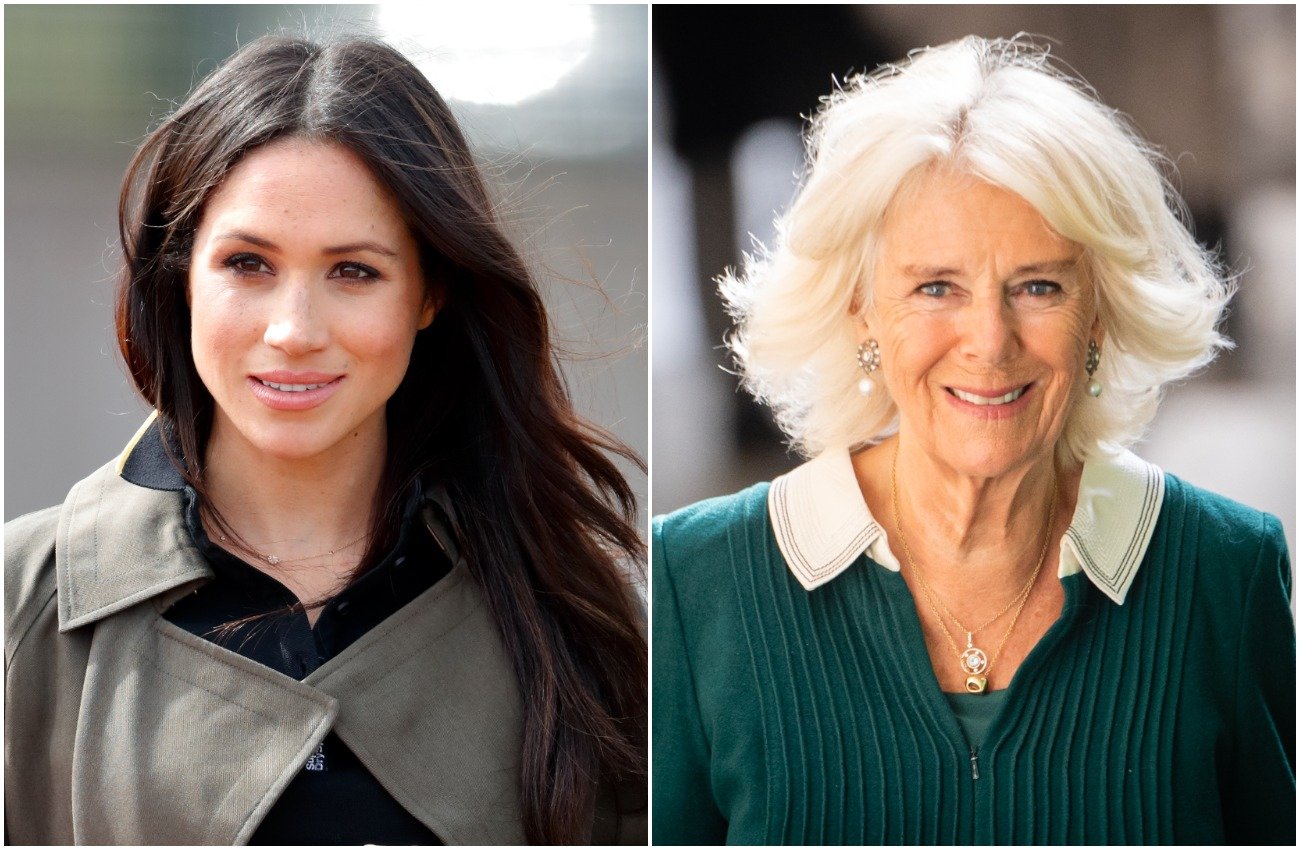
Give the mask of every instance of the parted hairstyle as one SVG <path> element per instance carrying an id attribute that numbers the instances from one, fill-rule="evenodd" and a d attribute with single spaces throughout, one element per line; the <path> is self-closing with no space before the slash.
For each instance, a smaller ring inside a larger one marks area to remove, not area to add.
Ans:
<path id="1" fill-rule="evenodd" d="M 635 494 L 608 455 L 620 455 L 645 468 L 630 448 L 575 414 L 554 358 L 545 310 L 530 269 L 507 237 L 476 162 L 449 108 L 423 75 L 399 53 L 381 43 L 358 39 L 323 45 L 268 35 L 245 46 L 204 80 L 146 139 L 128 167 L 120 199 L 119 222 L 124 261 L 115 312 L 120 349 L 135 385 L 173 437 L 177 467 L 201 496 L 205 495 L 203 457 L 215 406 L 192 362 L 186 290 L 192 244 L 206 201 L 243 155 L 274 140 L 290 137 L 341 144 L 360 157 L 396 202 L 417 243 L 426 288 L 442 305 L 432 325 L 417 335 L 407 373 L 387 406 L 388 447 L 368 547 L 356 574 L 374 566 L 396 542 L 405 495 L 417 479 L 445 485 L 456 507 L 468 568 L 484 593 L 517 677 L 524 708 L 520 785 L 526 839 L 533 843 L 582 842 L 598 782 L 637 782 L 646 775 L 647 662 L 640 604 L 632 585 L 644 574 L 644 544 L 635 526 Z"/>
<path id="2" fill-rule="evenodd" d="M 829 448 L 854 448 L 878 442 L 897 427 L 897 407 L 882 386 L 866 398 L 858 392 L 856 317 L 871 301 L 879 228 L 896 193 L 928 169 L 939 166 L 974 177 L 1023 197 L 1061 235 L 1082 245 L 1104 335 L 1098 378 L 1105 387 L 1102 397 L 1074 404 L 1058 448 L 1059 459 L 1069 462 L 1136 441 L 1153 418 L 1164 386 L 1209 363 L 1228 342 L 1216 329 L 1235 284 L 1189 233 L 1185 206 L 1162 172 L 1168 162 L 1141 138 L 1122 115 L 1101 103 L 1084 83 L 1054 66 L 1048 51 L 1022 36 L 992 40 L 971 36 L 946 45 L 914 52 L 905 62 L 852 78 L 824 100 L 807 137 L 808 167 L 796 199 L 777 225 L 777 244 L 748 257 L 741 272 L 727 272 L 718 281 L 738 328 L 729 341 L 746 387 L 771 408 L 794 448 L 811 457 Z"/>

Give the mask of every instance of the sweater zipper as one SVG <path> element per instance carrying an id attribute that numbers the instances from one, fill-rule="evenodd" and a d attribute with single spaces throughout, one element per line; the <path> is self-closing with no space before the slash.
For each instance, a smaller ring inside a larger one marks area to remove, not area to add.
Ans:
<path id="1" fill-rule="evenodd" d="M 972 776 L 973 781 L 979 779 L 977 748 L 972 747 L 970 751 L 970 757 Z"/>

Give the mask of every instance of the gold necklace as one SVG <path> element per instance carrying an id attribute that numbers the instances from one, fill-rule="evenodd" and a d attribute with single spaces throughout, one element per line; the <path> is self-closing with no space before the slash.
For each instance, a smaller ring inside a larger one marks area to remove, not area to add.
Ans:
<path id="1" fill-rule="evenodd" d="M 929 586 L 918 568 L 902 527 L 897 494 L 897 473 L 898 443 L 896 443 L 891 468 L 891 498 L 894 523 L 911 570 L 922 590 L 951 648 L 967 677 L 965 684 L 967 693 L 984 693 L 987 687 L 987 673 L 1000 656 L 1014 628 L 1045 562 L 1045 556 L 1051 537 L 1052 518 L 1054 514 L 1056 495 L 1056 482 L 1053 478 L 1048 513 L 1048 525 L 1035 569 L 1027 582 L 1004 608 L 975 629 L 969 629 L 946 607 Z M 980 648 L 974 644 L 974 634 L 989 626 L 1015 606 L 1015 612 L 1007 629 L 1002 636 L 991 658 Z M 966 649 L 960 650 L 946 624 L 944 614 L 966 633 Z"/>
<path id="2" fill-rule="evenodd" d="M 275 566 L 286 563 L 293 563 L 311 560 L 328 556 L 332 557 L 339 551 L 346 550 L 367 537 L 368 531 L 347 543 L 322 553 L 294 558 L 281 558 L 274 555 L 264 553 L 254 548 L 249 544 L 241 542 L 233 542 L 224 534 L 218 535 L 221 542 L 230 544 L 264 561 L 270 565 Z"/>

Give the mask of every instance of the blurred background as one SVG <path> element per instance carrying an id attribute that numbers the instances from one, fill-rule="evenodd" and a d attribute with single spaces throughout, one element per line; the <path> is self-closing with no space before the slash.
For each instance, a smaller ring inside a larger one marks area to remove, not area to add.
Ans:
<path id="1" fill-rule="evenodd" d="M 903 58 L 911 49 L 948 42 L 969 34 L 1005 38 L 1022 31 L 1051 39 L 1052 50 L 1095 88 L 1103 102 L 1130 115 L 1142 133 L 1178 164 L 1178 185 L 1193 214 L 1197 239 L 1208 245 L 1221 244 L 1224 259 L 1244 274 L 1225 329 L 1238 346 L 1193 380 L 1170 389 L 1139 455 L 1192 482 L 1275 514 L 1284 522 L 1293 553 L 1296 539 L 1295 420 L 1296 409 L 1295 14 L 1294 6 L 1070 6 L 874 5 L 867 6 L 653 8 L 653 269 L 653 513 L 662 513 L 778 475 L 802 462 L 788 453 L 765 411 L 740 390 L 721 342 L 728 326 L 712 280 L 758 240 L 771 245 L 774 216 L 790 202 L 803 164 L 803 123 L 837 79 Z"/>
<path id="2" fill-rule="evenodd" d="M 116 209 L 120 180 L 136 145 L 203 77 L 240 45 L 271 31 L 322 37 L 355 33 L 380 37 L 407 53 L 449 101 L 496 184 L 514 235 L 538 270 L 558 341 L 569 354 L 564 365 L 578 411 L 617 433 L 644 457 L 648 449 L 645 328 L 647 307 L 648 223 L 647 8 L 635 6 L 516 6 L 506 16 L 489 4 L 406 4 L 371 6 L 5 6 L 5 28 L 5 520 L 62 501 L 72 484 L 118 454 L 147 414 L 118 359 L 111 315 L 118 251 Z M 625 464 L 624 470 L 644 500 L 646 477 Z"/>

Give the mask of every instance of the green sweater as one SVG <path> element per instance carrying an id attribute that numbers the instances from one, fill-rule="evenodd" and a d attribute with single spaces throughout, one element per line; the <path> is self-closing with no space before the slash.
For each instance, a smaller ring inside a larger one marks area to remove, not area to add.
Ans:
<path id="1" fill-rule="evenodd" d="M 1289 601 L 1291 573 L 1283 531 L 1276 519 L 1166 476 L 1165 497 L 1149 547 L 1123 606 L 1114 604 L 1079 573 L 1064 578 L 1064 612 L 1016 672 L 1005 703 L 978 752 L 970 749 L 933 675 L 913 600 L 900 574 L 862 557 L 834 581 L 806 592 L 782 559 L 767 512 L 767 483 L 656 519 L 653 537 L 653 841 L 657 844 L 1000 844 L 1295 843 L 1295 638 Z"/>

